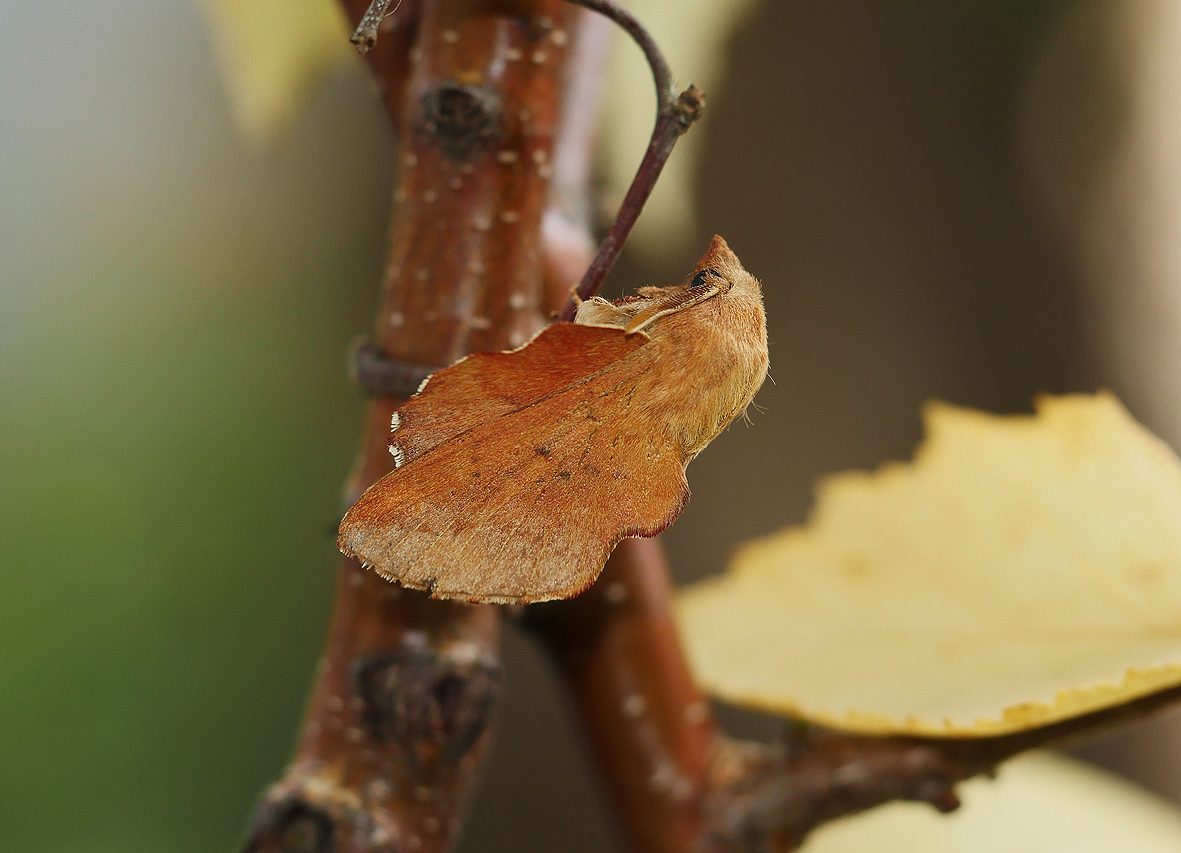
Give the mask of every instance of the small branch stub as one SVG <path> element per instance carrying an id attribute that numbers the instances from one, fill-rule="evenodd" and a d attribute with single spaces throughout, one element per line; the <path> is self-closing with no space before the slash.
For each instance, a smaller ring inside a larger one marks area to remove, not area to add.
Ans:
<path id="1" fill-rule="evenodd" d="M 394 13 L 401 4 L 401 0 L 373 0 L 350 37 L 350 42 L 355 46 L 360 54 L 364 55 L 375 46 L 380 26 L 385 19 Z"/>
<path id="2" fill-rule="evenodd" d="M 493 141 L 501 130 L 502 110 L 499 97 L 493 88 L 463 83 L 451 82 L 434 88 L 424 95 L 421 102 L 421 129 L 434 137 L 443 153 L 455 161 L 465 160 L 477 150 Z"/>
<path id="3" fill-rule="evenodd" d="M 368 396 L 395 399 L 406 399 L 413 395 L 430 375 L 443 367 L 427 365 L 391 358 L 371 341 L 364 340 L 354 346 L 352 353 L 351 373 L 354 381 Z"/>

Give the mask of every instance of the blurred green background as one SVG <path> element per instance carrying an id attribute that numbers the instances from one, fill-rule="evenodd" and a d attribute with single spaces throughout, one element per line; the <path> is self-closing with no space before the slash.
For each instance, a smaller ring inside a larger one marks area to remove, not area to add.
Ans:
<path id="1" fill-rule="evenodd" d="M 206 23 L 197 5 L 130 0 L 117 6 L 4 4 L 0 9 L 0 509 L 6 565 L 0 576 L 0 801 L 5 849 L 24 851 L 201 851 L 229 849 L 240 835 L 253 800 L 288 757 L 331 603 L 340 484 L 350 462 L 363 403 L 345 380 L 346 346 L 371 323 L 388 207 L 391 142 L 358 66 L 334 76 L 287 139 L 263 150 L 246 142 L 233 123 Z M 1181 6 L 1166 2 L 930 3 L 762 2 L 720 46 L 732 59 L 703 126 L 696 227 L 664 239 L 675 251 L 638 250 L 613 278 L 616 289 L 680 278 L 709 233 L 721 231 L 767 287 L 774 383 L 762 392 L 752 428 L 739 426 L 692 466 L 693 504 L 667 538 L 681 580 L 720 570 L 735 543 L 802 518 L 817 473 L 907 456 L 918 437 L 918 405 L 933 395 L 999 410 L 1026 409 L 1033 392 L 1112 387 L 1167 440 L 1181 441 L 1180 265 L 1174 237 L 1181 222 L 1181 126 L 1171 120 L 1181 85 Z M 507 638 L 508 689 L 495 750 L 463 850 L 608 850 L 613 840 L 556 690 L 534 650 L 512 631 Z M 1175 713 L 1092 750 L 1164 791 L 1181 754 Z M 774 723 L 729 712 L 736 732 L 768 734 Z"/>

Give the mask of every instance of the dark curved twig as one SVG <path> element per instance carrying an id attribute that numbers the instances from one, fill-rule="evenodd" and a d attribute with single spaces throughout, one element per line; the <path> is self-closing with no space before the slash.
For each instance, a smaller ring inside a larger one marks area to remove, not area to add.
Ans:
<path id="1" fill-rule="evenodd" d="M 608 17 L 629 34 L 641 49 L 652 71 L 657 96 L 657 117 L 648 147 L 610 228 L 600 245 L 591 263 L 559 317 L 562 321 L 573 319 L 578 303 L 595 295 L 620 255 L 623 245 L 650 194 L 676 142 L 700 116 L 705 104 L 704 94 L 693 85 L 678 94 L 674 90 L 669 66 L 651 35 L 635 17 L 611 0 L 567 0 L 572 3 L 584 7 Z"/>
<path id="2" fill-rule="evenodd" d="M 567 0 L 577 5 L 582 6 L 607 17 L 628 33 L 643 52 L 652 72 L 657 92 L 658 102 L 658 109 L 663 109 L 675 99 L 676 93 L 673 89 L 671 71 L 665 58 L 652 36 L 634 16 L 611 0 Z"/>

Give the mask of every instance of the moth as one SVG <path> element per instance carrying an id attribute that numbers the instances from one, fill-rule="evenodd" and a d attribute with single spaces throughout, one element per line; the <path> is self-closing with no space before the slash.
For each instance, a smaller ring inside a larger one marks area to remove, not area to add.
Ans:
<path id="1" fill-rule="evenodd" d="M 574 321 L 551 324 L 519 350 L 471 355 L 436 373 L 392 417 L 389 447 L 397 468 L 370 487 L 343 517 L 338 548 L 391 581 L 443 598 L 485 603 L 520 604 L 572 597 L 593 584 L 614 546 L 624 538 L 656 536 L 674 522 L 689 498 L 685 466 L 748 407 L 764 380 L 768 365 L 766 326 L 760 286 L 718 236 L 683 285 L 646 288 L 613 303 L 597 296 L 580 304 Z"/>

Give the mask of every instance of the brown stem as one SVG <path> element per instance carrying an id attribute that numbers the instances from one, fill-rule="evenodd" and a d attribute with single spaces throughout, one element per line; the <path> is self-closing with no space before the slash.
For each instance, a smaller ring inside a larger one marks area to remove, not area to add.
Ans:
<path id="1" fill-rule="evenodd" d="M 368 55 L 402 140 L 401 168 L 376 340 L 385 356 L 412 364 L 446 364 L 475 349 L 502 349 L 520 344 L 545 322 L 539 238 L 565 53 L 568 7 L 557 0 L 436 0 L 404 5 L 399 15 L 416 8 L 410 64 L 378 53 L 386 41 Z M 435 601 L 386 583 L 347 559 L 341 566 L 333 621 L 293 762 L 260 802 L 246 845 L 248 850 L 441 851 L 451 847 L 491 733 L 490 722 L 500 687 L 499 612 L 494 608 Z M 360 456 L 347 490 L 350 499 L 389 470 L 388 423 L 399 400 L 385 397 L 370 404 Z"/>
<path id="2" fill-rule="evenodd" d="M 717 733 L 709 705 L 696 687 L 680 647 L 670 608 L 671 584 L 659 541 L 635 538 L 619 544 L 594 588 L 574 600 L 530 607 L 527 618 L 562 673 L 613 806 L 633 849 L 648 851 L 693 851 L 704 832 L 702 807 L 708 794 Z"/>
<path id="3" fill-rule="evenodd" d="M 747 744 L 726 744 L 715 767 L 714 789 L 707 805 L 707 840 L 713 847 L 728 850 L 765 849 L 794 850 L 811 830 L 825 822 L 895 800 L 925 802 L 946 813 L 959 805 L 955 784 L 981 774 L 991 775 L 1003 761 L 1031 749 L 1073 742 L 1113 726 L 1145 716 L 1181 699 L 1181 687 L 1126 704 L 1048 726 L 1004 736 L 975 739 L 939 739 L 860 736 L 821 729 L 801 729 L 778 750 Z"/>

